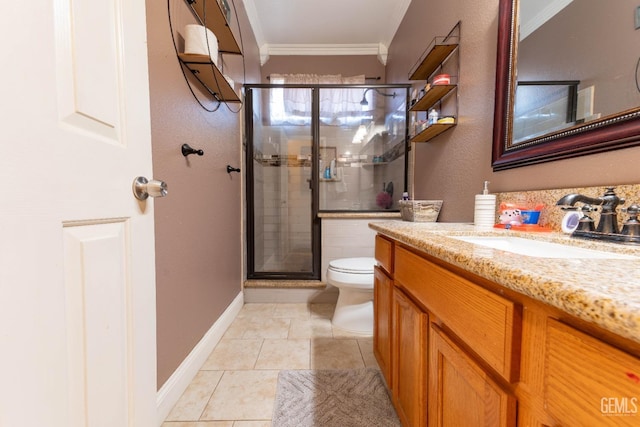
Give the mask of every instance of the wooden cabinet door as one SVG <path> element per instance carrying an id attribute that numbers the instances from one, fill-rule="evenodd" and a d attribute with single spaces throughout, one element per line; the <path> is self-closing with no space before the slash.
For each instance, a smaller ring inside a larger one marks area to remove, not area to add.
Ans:
<path id="1" fill-rule="evenodd" d="M 394 301 L 392 314 L 393 318 L 392 352 L 394 385 L 392 392 L 396 409 L 404 427 L 426 426 L 427 347 L 428 349 L 427 336 L 428 315 L 411 301 L 398 288 L 393 288 Z"/>
<path id="2" fill-rule="evenodd" d="M 468 356 L 437 326 L 432 324 L 429 333 L 429 392 L 430 399 L 428 403 L 429 427 L 500 427 L 515 426 L 516 418 L 516 399 L 504 391 Z"/>
<path id="3" fill-rule="evenodd" d="M 374 354 L 380 367 L 389 388 L 393 388 L 391 365 L 392 299 L 392 280 L 377 265 L 374 270 L 374 328 L 373 332 L 374 350 Z"/>
<path id="4" fill-rule="evenodd" d="M 398 247 L 395 251 L 395 284 L 405 290 L 413 299 L 424 307 L 444 324 L 483 360 L 505 379 L 510 382 L 517 382 L 519 374 L 521 308 L 512 302 L 406 249 Z"/>
<path id="5" fill-rule="evenodd" d="M 553 319 L 549 319 L 547 326 L 545 369 L 545 406 L 548 412 L 556 421 L 558 425 L 611 426 L 640 426 L 640 359 L 611 346 L 595 338 Z"/>

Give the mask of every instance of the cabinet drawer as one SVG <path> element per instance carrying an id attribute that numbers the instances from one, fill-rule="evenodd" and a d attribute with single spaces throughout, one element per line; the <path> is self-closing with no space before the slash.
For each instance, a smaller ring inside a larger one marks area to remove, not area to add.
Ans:
<path id="1" fill-rule="evenodd" d="M 562 425 L 640 426 L 640 360 L 628 354 L 553 319 L 549 319 L 547 325 L 545 368 L 545 404 L 550 415 Z"/>
<path id="2" fill-rule="evenodd" d="M 394 245 L 392 241 L 380 235 L 376 235 L 375 240 L 375 258 L 378 262 L 381 267 L 389 274 L 393 274 L 393 247 Z"/>
<path id="3" fill-rule="evenodd" d="M 518 377 L 520 350 L 521 308 L 513 303 L 407 250 L 398 247 L 395 251 L 395 283 L 404 289 L 432 313 L 470 348 L 490 366 L 508 381 L 516 381 Z"/>

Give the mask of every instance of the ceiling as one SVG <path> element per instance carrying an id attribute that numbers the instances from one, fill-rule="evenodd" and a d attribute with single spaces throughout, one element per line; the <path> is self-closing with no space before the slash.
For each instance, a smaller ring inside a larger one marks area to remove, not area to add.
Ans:
<path id="1" fill-rule="evenodd" d="M 537 0 L 535 1 L 521 1 L 519 5 L 520 35 L 520 40 L 524 40 L 529 35 L 571 3 L 574 0 Z"/>
<path id="2" fill-rule="evenodd" d="M 386 64 L 387 50 L 412 0 L 243 0 L 260 52 L 262 65 L 273 55 L 377 55 L 382 63 Z"/>

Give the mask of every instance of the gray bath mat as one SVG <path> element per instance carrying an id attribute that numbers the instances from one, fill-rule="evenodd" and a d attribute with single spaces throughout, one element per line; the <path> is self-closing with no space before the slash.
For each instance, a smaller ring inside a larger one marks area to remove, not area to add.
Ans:
<path id="1" fill-rule="evenodd" d="M 401 426 L 391 402 L 385 385 L 379 371 L 375 369 L 352 369 L 350 370 L 284 370 L 279 373 L 272 425 L 274 427 L 396 427 Z"/>

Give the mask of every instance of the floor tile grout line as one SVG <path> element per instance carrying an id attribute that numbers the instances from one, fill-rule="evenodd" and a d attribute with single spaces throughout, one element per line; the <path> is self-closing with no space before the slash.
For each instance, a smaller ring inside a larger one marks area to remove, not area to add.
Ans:
<path id="1" fill-rule="evenodd" d="M 259 351 L 258 352 L 256 358 L 253 363 L 253 368 L 250 370 L 256 370 L 256 368 L 259 358 L 260 360 L 260 355 L 264 347 L 265 342 L 265 338 L 262 338 L 262 340 Z"/>
<path id="2" fill-rule="evenodd" d="M 201 420 L 201 419 L 205 412 L 207 407 L 209 404 L 215 392 L 215 391 L 220 384 L 225 371 L 222 371 L 222 373 L 218 379 L 209 396 L 205 405 L 204 405 L 202 410 L 197 418 L 196 422 Z M 202 370 L 198 371 L 201 372 Z"/>

